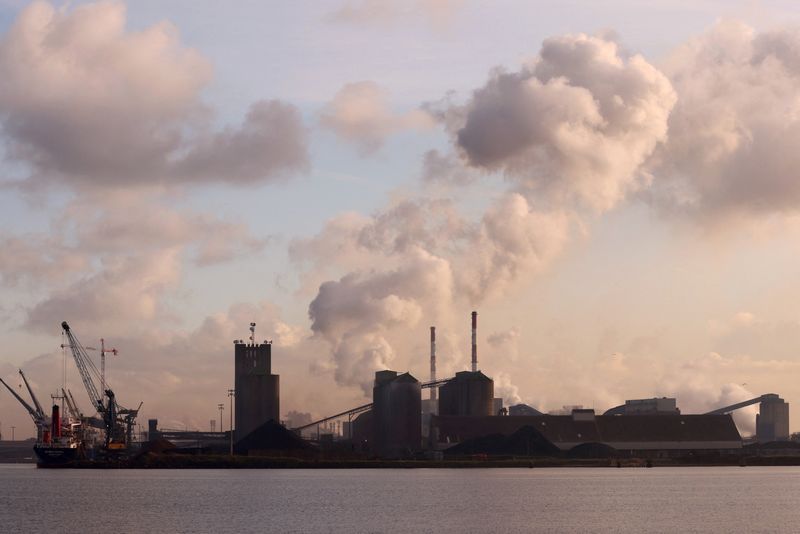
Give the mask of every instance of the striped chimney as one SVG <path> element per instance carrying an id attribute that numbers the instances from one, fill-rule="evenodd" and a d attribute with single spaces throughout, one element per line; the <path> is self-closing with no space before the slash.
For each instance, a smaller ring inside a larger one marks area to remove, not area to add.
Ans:
<path id="1" fill-rule="evenodd" d="M 472 315 L 472 371 L 475 372 L 477 371 L 477 312 L 473 310 Z"/>
<path id="2" fill-rule="evenodd" d="M 435 382 L 436 378 L 436 351 L 435 330 L 435 326 L 430 326 L 430 380 Z M 437 387 L 430 387 L 430 400 L 437 400 Z"/>

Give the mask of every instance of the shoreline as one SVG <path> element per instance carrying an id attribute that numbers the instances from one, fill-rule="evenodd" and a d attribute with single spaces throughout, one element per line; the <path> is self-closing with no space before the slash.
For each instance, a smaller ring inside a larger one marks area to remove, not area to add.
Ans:
<path id="1" fill-rule="evenodd" d="M 310 459 L 287 457 L 199 455 L 186 456 L 160 455 L 146 455 L 129 460 L 107 461 L 81 461 L 69 464 L 39 465 L 40 468 L 51 469 L 453 469 L 488 468 L 539 468 L 568 467 L 572 468 L 591 467 L 596 468 L 701 467 L 724 466 L 736 467 L 759 466 L 800 466 L 800 457 L 767 457 L 763 456 L 719 458 L 667 458 L 655 459 L 639 458 L 611 459 L 571 459 L 548 457 L 497 459 L 406 460 L 330 459 Z"/>

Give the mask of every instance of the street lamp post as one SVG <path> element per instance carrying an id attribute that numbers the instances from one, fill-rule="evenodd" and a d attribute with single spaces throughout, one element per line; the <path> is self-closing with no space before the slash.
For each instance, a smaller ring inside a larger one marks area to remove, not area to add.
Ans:
<path id="1" fill-rule="evenodd" d="M 15 441 L 15 426 L 13 426 L 11 427 L 12 431 L 12 441 Z"/>
<path id="2" fill-rule="evenodd" d="M 232 405 L 233 401 L 233 397 L 235 396 L 235 389 L 228 389 L 228 396 L 230 400 L 230 406 L 229 410 L 230 416 L 230 455 L 233 456 L 233 419 L 232 421 L 233 409 Z"/>
<path id="3" fill-rule="evenodd" d="M 223 417 L 224 403 L 219 403 L 217 407 L 220 413 L 219 423 L 220 431 L 220 432 L 224 432 L 223 419 Z"/>

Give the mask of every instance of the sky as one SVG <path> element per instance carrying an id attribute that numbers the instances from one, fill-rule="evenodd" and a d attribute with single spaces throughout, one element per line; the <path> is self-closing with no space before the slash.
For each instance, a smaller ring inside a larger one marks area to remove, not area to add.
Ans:
<path id="1" fill-rule="evenodd" d="M 602 411 L 636 397 L 675 396 L 683 413 L 699 413 L 770 392 L 799 403 L 800 276 L 800 10 L 786 2 L 365 0 L 302 2 L 30 2 L 0 0 L 0 377 L 19 389 L 21 367 L 42 399 L 57 392 L 64 380 L 85 410 L 89 405 L 73 363 L 62 349 L 61 321 L 66 320 L 84 345 L 96 346 L 101 338 L 120 352 L 108 359 L 108 379 L 123 406 L 143 404 L 140 419 L 158 418 L 162 427 L 207 429 L 233 380 L 233 339 L 247 339 L 249 322 L 256 322 L 256 338 L 273 342 L 273 372 L 281 374 L 281 412 L 287 421 L 339 412 L 369 400 L 375 371 L 388 368 L 428 378 L 428 328 L 437 326 L 439 376 L 469 368 L 471 310 L 479 311 L 479 364 L 507 405 L 524 402 L 545 412 L 576 404 Z M 35 427 L 11 395 L 0 394 L 2 435 L 33 436 Z M 736 413 L 743 434 L 754 432 L 755 407 Z M 800 430 L 799 411 L 791 414 L 791 430 Z"/>

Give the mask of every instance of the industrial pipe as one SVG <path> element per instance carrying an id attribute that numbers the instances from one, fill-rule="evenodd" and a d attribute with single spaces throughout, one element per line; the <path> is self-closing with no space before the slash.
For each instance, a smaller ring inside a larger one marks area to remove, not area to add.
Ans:
<path id="1" fill-rule="evenodd" d="M 477 372 L 477 312 L 473 310 L 472 315 L 472 372 Z"/>

